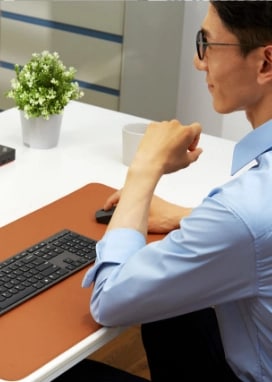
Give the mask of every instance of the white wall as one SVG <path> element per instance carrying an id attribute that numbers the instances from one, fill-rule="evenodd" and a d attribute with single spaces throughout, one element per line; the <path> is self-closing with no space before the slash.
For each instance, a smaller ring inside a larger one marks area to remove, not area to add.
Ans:
<path id="1" fill-rule="evenodd" d="M 236 141 L 240 140 L 241 138 L 251 131 L 252 128 L 246 117 L 244 112 L 236 112 L 224 116 L 223 118 L 222 125 L 222 132 L 221 136 L 227 139 L 233 140 Z"/>

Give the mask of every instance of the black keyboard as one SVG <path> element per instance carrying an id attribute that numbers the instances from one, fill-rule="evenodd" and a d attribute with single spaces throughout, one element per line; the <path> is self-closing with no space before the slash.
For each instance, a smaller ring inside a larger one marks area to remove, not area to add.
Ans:
<path id="1" fill-rule="evenodd" d="M 95 261 L 96 253 L 95 246 L 97 241 L 71 231 L 66 229 L 51 236 L 40 242 L 36 243 L 30 247 L 0 263 L 0 315 L 10 310 L 16 306 L 45 290 L 91 263 Z"/>

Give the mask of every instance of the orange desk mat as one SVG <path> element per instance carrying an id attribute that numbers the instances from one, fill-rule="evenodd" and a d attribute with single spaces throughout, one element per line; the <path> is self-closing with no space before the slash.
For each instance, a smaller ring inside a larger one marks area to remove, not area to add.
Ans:
<path id="1" fill-rule="evenodd" d="M 37 296 L 22 304 L 0 317 L 0 379 L 11 380 L 20 380 L 41 367 L 97 330 L 99 326 L 92 318 L 89 311 L 90 288 L 82 288 L 81 283 L 83 276 L 88 268 L 82 270 Z M 93 183 L 85 186 L 68 195 L 5 226 L 0 229 L 0 261 L 16 253 L 62 229 L 67 228 L 97 240 L 101 238 L 105 230 L 105 226 L 96 222 L 94 216 L 96 210 L 102 207 L 104 202 L 114 189 L 99 183 Z M 160 235 L 149 235 L 149 240 L 159 239 Z"/>

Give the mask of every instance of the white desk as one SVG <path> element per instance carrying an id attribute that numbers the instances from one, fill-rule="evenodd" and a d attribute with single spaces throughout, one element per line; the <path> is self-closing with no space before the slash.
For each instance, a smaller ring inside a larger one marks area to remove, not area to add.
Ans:
<path id="1" fill-rule="evenodd" d="M 10 146 L 16 149 L 16 160 L 0 167 L 0 227 L 5 225 L 80 188 L 88 183 L 97 182 L 116 188 L 122 187 L 127 168 L 122 163 L 122 128 L 125 124 L 140 121 L 148 121 L 141 118 L 104 109 L 77 102 L 70 102 L 65 111 L 59 143 L 58 147 L 47 150 L 40 150 L 28 148 L 22 145 L 19 112 L 14 108 L 0 114 L 0 144 Z M 189 168 L 170 175 L 164 176 L 157 187 L 156 193 L 170 201 L 189 206 L 197 205 L 212 187 L 221 184 L 229 179 L 232 153 L 234 142 L 202 134 L 201 145 L 204 150 L 199 161 Z M 49 381 L 100 347 L 119 333 L 119 329 L 110 329 L 102 328 L 95 333 L 19 382 Z M 0 367 L 0 381 L 4 381 L 1 377 Z"/>

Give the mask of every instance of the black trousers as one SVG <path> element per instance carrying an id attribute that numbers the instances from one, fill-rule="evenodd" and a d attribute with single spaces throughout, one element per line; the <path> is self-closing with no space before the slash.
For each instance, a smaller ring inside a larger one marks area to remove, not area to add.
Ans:
<path id="1" fill-rule="evenodd" d="M 124 371 L 111 366 L 104 363 L 92 360 L 86 359 L 77 364 L 73 367 L 54 380 L 53 382 L 117 382 L 150 382 L 145 379 Z"/>
<path id="2" fill-rule="evenodd" d="M 234 374 L 225 360 L 224 351 L 222 345 L 216 317 L 213 309 L 206 309 L 200 311 L 169 319 L 141 325 L 142 340 L 145 348 L 150 370 L 152 382 L 200 382 L 205 381 L 228 382 L 241 382 Z M 53 382 L 67 382 L 71 381 L 86 382 L 149 382 L 145 379 L 131 374 L 121 370 L 99 362 L 86 359 L 80 362 L 55 380 Z"/>
<path id="3" fill-rule="evenodd" d="M 173 318 L 146 324 L 141 326 L 143 344 L 145 348 L 150 370 L 152 382 L 190 382 L 207 381 L 230 382 L 240 382 L 226 362 L 216 317 L 214 309 L 210 308 Z"/>

